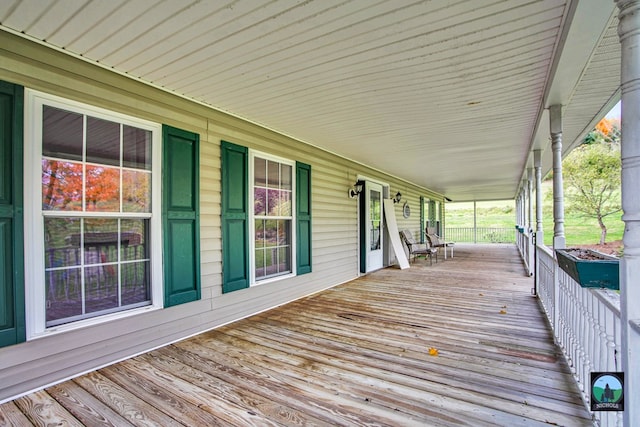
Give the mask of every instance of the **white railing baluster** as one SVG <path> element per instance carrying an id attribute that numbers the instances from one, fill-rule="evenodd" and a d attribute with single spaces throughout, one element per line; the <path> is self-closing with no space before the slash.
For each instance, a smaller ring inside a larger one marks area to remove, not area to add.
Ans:
<path id="1" fill-rule="evenodd" d="M 590 395 L 590 377 L 592 372 L 620 371 L 621 332 L 620 305 L 619 294 L 611 290 L 583 288 L 567 274 L 559 268 L 551 250 L 544 246 L 538 246 L 537 251 L 538 274 L 537 279 L 538 297 L 542 307 L 552 326 L 556 342 L 562 350 L 586 405 L 589 407 Z M 599 426 L 604 427 L 622 426 L 622 412 L 594 412 L 593 415 Z"/>

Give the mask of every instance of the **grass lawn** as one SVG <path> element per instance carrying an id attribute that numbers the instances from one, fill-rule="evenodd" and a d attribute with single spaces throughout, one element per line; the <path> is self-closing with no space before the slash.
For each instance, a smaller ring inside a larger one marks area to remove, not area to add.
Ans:
<path id="1" fill-rule="evenodd" d="M 515 203 L 512 199 L 507 201 L 477 202 L 477 227 L 515 228 Z M 595 218 L 590 218 L 570 212 L 565 212 L 565 234 L 567 246 L 598 244 L 600 237 L 600 228 Z M 449 203 L 445 205 L 446 211 L 445 215 L 446 227 L 473 227 L 473 202 L 468 203 Z M 551 198 L 543 196 L 543 228 L 545 244 L 551 246 L 553 239 L 553 215 Z M 604 218 L 607 229 L 607 243 L 622 239 L 624 224 L 621 219 L 622 212 Z M 543 182 L 543 192 L 551 191 L 551 181 Z M 535 206 L 534 208 L 533 226 L 535 229 Z"/>

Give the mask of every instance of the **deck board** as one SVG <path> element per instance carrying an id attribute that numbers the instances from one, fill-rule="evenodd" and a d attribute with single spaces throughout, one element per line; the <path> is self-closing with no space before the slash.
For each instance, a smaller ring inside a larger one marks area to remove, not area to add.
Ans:
<path id="1" fill-rule="evenodd" d="M 36 408 L 49 408 L 38 416 L 49 420 L 90 425 L 272 425 L 367 426 L 430 425 L 439 426 L 542 425 L 593 426 L 569 371 L 554 342 L 536 299 L 531 295 L 532 279 L 526 276 L 514 245 L 458 245 L 455 258 L 432 264 L 418 259 L 409 270 L 384 269 L 342 285 L 77 378 L 0 406 L 0 425 L 20 425 L 28 420 L 37 426 Z M 438 349 L 438 355 L 429 355 L 429 348 Z"/>

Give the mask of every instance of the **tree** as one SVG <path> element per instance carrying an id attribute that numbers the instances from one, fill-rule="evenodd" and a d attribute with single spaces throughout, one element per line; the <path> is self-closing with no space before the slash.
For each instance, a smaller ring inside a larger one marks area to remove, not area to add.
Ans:
<path id="1" fill-rule="evenodd" d="M 574 150 L 563 162 L 563 170 L 566 185 L 565 194 L 566 199 L 570 202 L 567 209 L 575 211 L 597 220 L 601 230 L 600 245 L 606 242 L 607 229 L 603 218 L 621 211 L 620 189 L 621 185 L 621 175 L 620 136 L 619 127 L 604 118 L 593 131 L 589 133 L 585 139 L 585 143 Z"/>

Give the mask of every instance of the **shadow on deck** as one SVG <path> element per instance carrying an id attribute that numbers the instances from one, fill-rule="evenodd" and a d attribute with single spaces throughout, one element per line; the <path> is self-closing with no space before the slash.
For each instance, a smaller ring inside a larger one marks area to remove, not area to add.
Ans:
<path id="1" fill-rule="evenodd" d="M 519 425 L 591 426 L 591 422 L 568 369 L 555 345 L 536 299 L 530 295 L 534 280 L 526 276 L 515 245 L 456 245 L 455 258 L 432 264 L 418 259 L 408 271 L 389 268 L 255 316 L 37 392 L 0 406 L 0 422 L 10 420 L 27 423 L 67 421 L 71 425 L 215 425 L 442 425 L 446 426 Z"/>

